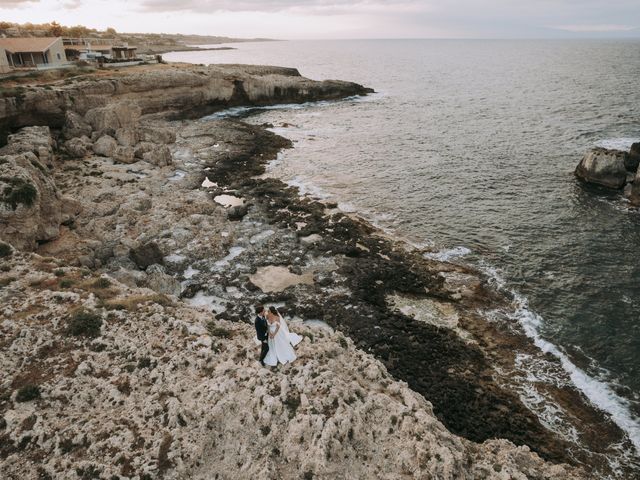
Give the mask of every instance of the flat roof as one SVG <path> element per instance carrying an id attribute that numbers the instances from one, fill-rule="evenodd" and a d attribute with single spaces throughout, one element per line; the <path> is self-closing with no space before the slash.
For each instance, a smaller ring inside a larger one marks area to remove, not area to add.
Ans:
<path id="1" fill-rule="evenodd" d="M 61 37 L 27 37 L 23 38 L 0 38 L 0 46 L 11 53 L 24 52 L 43 52 L 49 49 Z"/>

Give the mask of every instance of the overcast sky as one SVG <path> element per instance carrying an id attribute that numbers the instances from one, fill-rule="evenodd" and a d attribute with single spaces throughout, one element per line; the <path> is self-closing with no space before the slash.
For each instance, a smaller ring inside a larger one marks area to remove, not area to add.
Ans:
<path id="1" fill-rule="evenodd" d="M 629 37 L 640 38 L 640 0 L 301 0 L 21 0 L 0 0 L 0 20 L 18 22 L 46 23 L 54 20 L 65 25 L 80 24 L 95 28 L 113 27 L 121 32 L 147 32 L 192 33 L 242 37 L 264 37 L 288 39 L 343 38 L 466 38 Z"/>

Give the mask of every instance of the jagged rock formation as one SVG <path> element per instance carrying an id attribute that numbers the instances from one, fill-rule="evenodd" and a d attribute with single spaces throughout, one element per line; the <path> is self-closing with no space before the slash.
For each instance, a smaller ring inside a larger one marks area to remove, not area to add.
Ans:
<path id="1" fill-rule="evenodd" d="M 1 379 L 0 470 L 7 479 L 64 478 L 247 478 L 288 479 L 311 478 L 421 478 L 462 479 L 494 478 L 579 479 L 587 476 L 568 466 L 547 464 L 525 447 L 516 447 L 503 439 L 476 444 L 450 434 L 434 416 L 431 405 L 424 398 L 390 376 L 382 364 L 355 346 L 341 334 L 292 322 L 291 328 L 307 337 L 298 348 L 299 362 L 272 371 L 258 366 L 251 325 L 215 320 L 209 313 L 186 306 L 173 297 L 161 296 L 150 290 L 131 289 L 108 278 L 93 276 L 36 255 L 15 253 L 0 276 L 0 334 L 0 367 L 5 374 Z"/>
<path id="2" fill-rule="evenodd" d="M 16 248 L 30 250 L 34 249 L 38 243 L 58 237 L 60 224 L 72 221 L 81 208 L 77 201 L 61 196 L 50 174 L 49 167 L 53 162 L 53 142 L 48 127 L 28 127 L 9 137 L 8 144 L 0 150 L 0 239 L 13 244 Z"/>

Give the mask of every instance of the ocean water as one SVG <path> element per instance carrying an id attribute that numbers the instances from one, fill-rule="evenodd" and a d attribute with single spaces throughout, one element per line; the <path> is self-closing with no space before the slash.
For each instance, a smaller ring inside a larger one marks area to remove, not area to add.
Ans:
<path id="1" fill-rule="evenodd" d="M 626 148 L 640 137 L 640 40 L 533 41 L 373 40 L 368 41 L 304 41 L 234 44 L 237 50 L 175 53 L 165 55 L 166 60 L 199 63 L 254 63 L 297 67 L 303 75 L 316 79 L 335 78 L 355 81 L 374 88 L 377 93 L 367 98 L 317 104 L 232 112 L 255 123 L 273 122 L 275 131 L 295 141 L 295 148 L 282 154 L 269 171 L 314 197 L 335 199 L 343 210 L 355 211 L 417 244 L 431 247 L 434 258 L 470 263 L 491 274 L 497 286 L 514 294 L 513 317 L 542 350 L 558 357 L 574 383 L 626 431 L 637 449 L 640 444 L 640 212 L 630 209 L 621 195 L 582 186 L 572 174 L 584 151 L 596 145 Z"/>

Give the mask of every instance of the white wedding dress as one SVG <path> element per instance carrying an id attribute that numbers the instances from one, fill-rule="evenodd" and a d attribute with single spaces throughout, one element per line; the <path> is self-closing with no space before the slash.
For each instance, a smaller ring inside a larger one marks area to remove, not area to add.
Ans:
<path id="1" fill-rule="evenodd" d="M 285 334 L 285 338 L 289 338 L 291 345 L 295 347 L 298 344 L 303 340 L 302 336 L 295 333 L 289 331 L 288 326 L 285 320 L 282 315 L 278 313 L 280 321 L 281 328 Z"/>
<path id="2" fill-rule="evenodd" d="M 276 366 L 280 363 L 285 364 L 292 362 L 297 358 L 287 334 L 288 330 L 283 329 L 280 323 L 280 328 L 275 336 L 268 339 L 268 343 L 269 349 L 267 355 L 264 360 L 265 365 Z M 279 323 L 275 322 L 269 325 L 269 333 L 272 334 L 276 331 Z"/>

